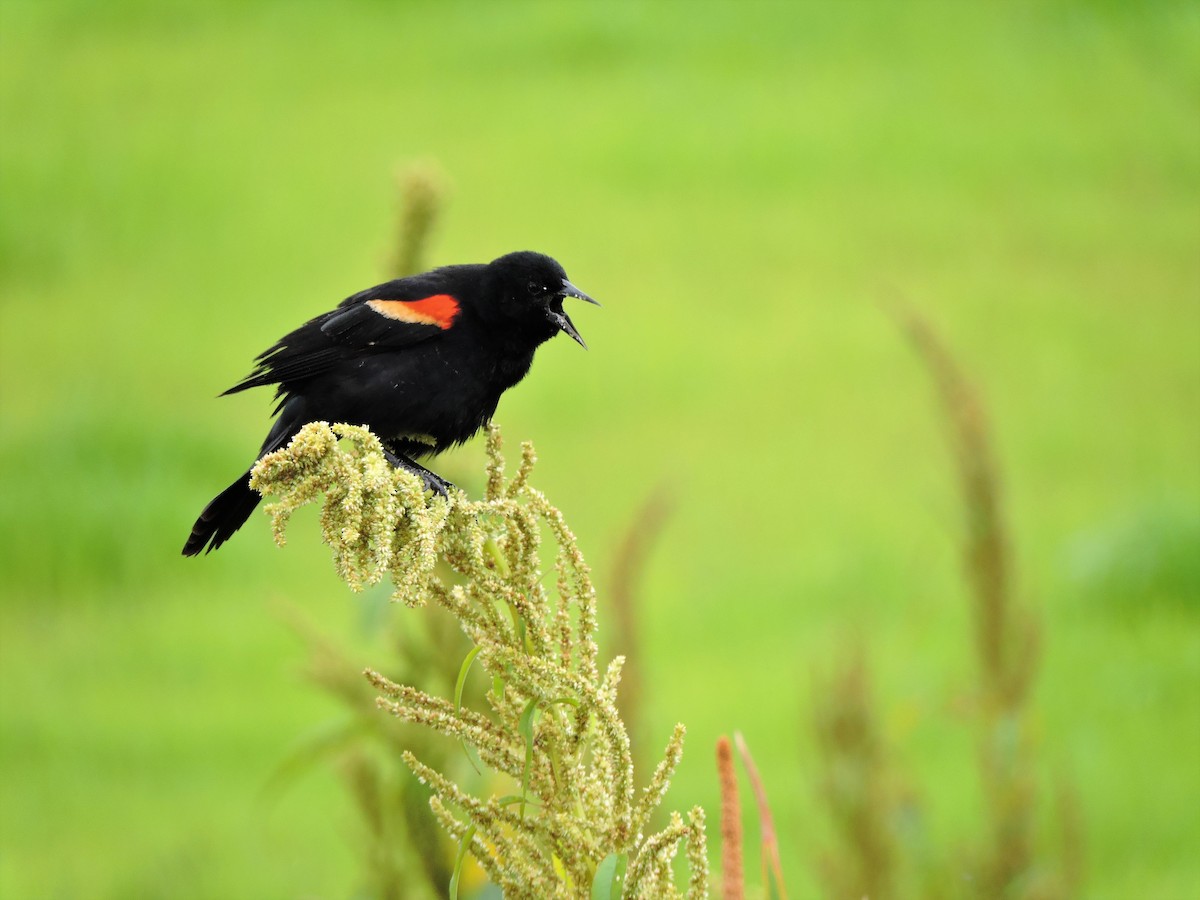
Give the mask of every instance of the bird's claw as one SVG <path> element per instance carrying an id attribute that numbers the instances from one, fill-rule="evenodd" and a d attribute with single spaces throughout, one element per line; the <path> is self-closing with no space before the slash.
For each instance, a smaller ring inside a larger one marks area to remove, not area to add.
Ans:
<path id="1" fill-rule="evenodd" d="M 440 496 L 448 501 L 450 490 L 457 489 L 455 485 L 408 458 L 385 446 L 383 451 L 386 461 L 395 468 L 403 470 L 415 475 L 421 479 L 423 491 L 431 491 L 434 496 Z"/>
<path id="2" fill-rule="evenodd" d="M 427 470 L 421 474 L 424 490 L 431 491 L 435 497 L 440 496 L 444 499 L 449 500 L 449 490 L 456 488 L 451 482 L 447 481 L 434 473 Z"/>

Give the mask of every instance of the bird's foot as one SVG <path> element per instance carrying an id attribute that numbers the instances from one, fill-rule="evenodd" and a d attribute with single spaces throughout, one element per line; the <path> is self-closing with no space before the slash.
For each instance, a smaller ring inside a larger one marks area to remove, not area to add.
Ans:
<path id="1" fill-rule="evenodd" d="M 384 447 L 384 458 L 395 468 L 402 469 L 416 475 L 421 479 L 424 491 L 431 491 L 434 496 L 440 496 L 448 501 L 450 489 L 457 489 L 455 485 L 402 454 L 398 454 Z"/>
<path id="2" fill-rule="evenodd" d="M 422 480 L 425 490 L 432 491 L 434 496 L 440 496 L 445 499 L 449 500 L 449 491 L 457 488 L 454 484 L 442 478 L 436 474 L 428 470 L 424 469 L 418 473 Z"/>

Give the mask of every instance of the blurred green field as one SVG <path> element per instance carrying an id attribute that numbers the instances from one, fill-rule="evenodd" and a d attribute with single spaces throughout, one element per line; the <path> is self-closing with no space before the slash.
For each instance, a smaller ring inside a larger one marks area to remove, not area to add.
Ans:
<path id="1" fill-rule="evenodd" d="M 510 441 L 534 439 L 542 461 L 535 480 L 567 514 L 604 587 L 615 547 L 636 508 L 662 483 L 678 505 L 651 560 L 641 597 L 649 697 L 660 742 L 677 719 L 689 725 L 689 747 L 667 806 L 715 805 L 712 742 L 736 728 L 748 736 L 777 808 L 788 884 L 797 898 L 816 895 L 812 863 L 828 839 L 814 785 L 809 722 L 813 681 L 854 637 L 870 648 L 889 740 L 926 799 L 933 833 L 951 845 L 976 831 L 980 800 L 967 700 L 973 675 L 954 477 L 926 374 L 878 303 L 898 293 L 929 315 L 983 388 L 998 435 L 1024 598 L 1043 616 L 1045 655 L 1033 713 L 1045 780 L 1066 774 L 1078 789 L 1085 819 L 1090 898 L 1184 898 L 1200 882 L 1200 188 L 1200 9 L 1194 4 L 836 4 L 80 3 L 3 0 L 0 12 L 0 889 L 2 897 L 347 897 L 356 887 L 355 819 L 332 774 L 314 772 L 269 802 L 261 788 L 296 742 L 337 712 L 298 676 L 305 650 L 277 614 L 281 602 L 297 605 L 368 664 L 385 652 L 362 632 L 363 603 L 335 579 L 310 517 L 278 551 L 261 516 L 215 556 L 185 561 L 178 553 L 195 513 L 248 462 L 266 427 L 266 392 L 214 400 L 283 331 L 383 276 L 395 223 L 394 170 L 407 160 L 436 159 L 453 183 L 430 262 L 481 261 L 526 246 L 553 254 L 604 307 L 574 316 L 592 350 L 552 341 L 497 415 Z M 470 446 L 441 468 L 478 491 L 482 451 Z"/>

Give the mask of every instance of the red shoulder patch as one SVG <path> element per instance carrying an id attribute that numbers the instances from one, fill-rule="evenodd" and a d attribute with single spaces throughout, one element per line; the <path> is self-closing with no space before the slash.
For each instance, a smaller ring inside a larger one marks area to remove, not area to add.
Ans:
<path id="1" fill-rule="evenodd" d="M 435 325 L 444 330 L 451 328 L 460 311 L 460 305 L 453 296 L 446 294 L 439 294 L 417 300 L 410 301 L 390 300 L 370 300 L 366 304 L 380 314 L 390 319 L 413 324 Z"/>

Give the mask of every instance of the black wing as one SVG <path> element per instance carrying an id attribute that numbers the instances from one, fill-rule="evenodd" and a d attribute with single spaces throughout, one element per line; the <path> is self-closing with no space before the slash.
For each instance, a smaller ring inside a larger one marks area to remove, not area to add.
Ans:
<path id="1" fill-rule="evenodd" d="M 335 309 L 313 319 L 284 337 L 257 357 L 254 371 L 223 394 L 231 394 L 254 387 L 274 384 L 285 385 L 321 374 L 341 361 L 365 353 L 395 350 L 437 337 L 452 327 L 460 312 L 460 303 L 449 291 L 439 291 L 424 276 L 389 282 L 351 296 Z"/>

